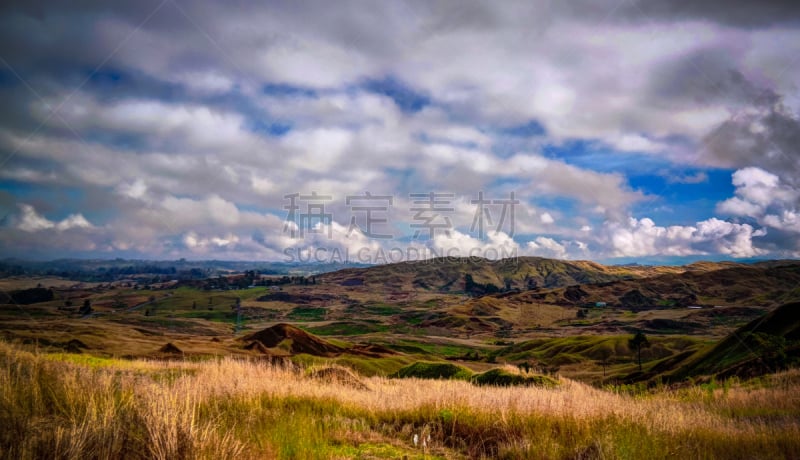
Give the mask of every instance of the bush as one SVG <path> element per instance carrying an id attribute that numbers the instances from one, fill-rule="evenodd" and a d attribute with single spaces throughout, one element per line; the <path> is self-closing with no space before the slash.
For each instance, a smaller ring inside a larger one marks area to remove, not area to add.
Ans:
<path id="1" fill-rule="evenodd" d="M 469 380 L 472 375 L 471 371 L 465 367 L 450 363 L 417 362 L 402 368 L 390 376 L 394 378 L 413 378 Z"/>
<path id="2" fill-rule="evenodd" d="M 559 385 L 558 381 L 543 375 L 526 375 L 516 374 L 500 368 L 495 368 L 480 374 L 475 375 L 471 378 L 471 382 L 476 385 L 509 386 L 516 386 L 520 385 L 525 386 L 534 385 L 532 386 L 553 387 Z"/>

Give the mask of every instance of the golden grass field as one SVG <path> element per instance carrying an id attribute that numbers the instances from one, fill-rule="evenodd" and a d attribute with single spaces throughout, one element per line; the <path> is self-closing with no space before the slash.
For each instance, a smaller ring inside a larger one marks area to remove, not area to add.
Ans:
<path id="1" fill-rule="evenodd" d="M 800 370 L 793 370 L 745 382 L 736 381 L 649 390 L 633 387 L 600 389 L 562 378 L 560 386 L 550 389 L 534 387 L 479 387 L 464 381 L 397 379 L 356 376 L 346 369 L 318 373 L 238 358 L 217 358 L 199 362 L 108 359 L 75 354 L 39 352 L 0 342 L 0 458 L 26 459 L 153 458 L 164 459 L 197 458 L 219 459 L 278 458 L 611 458 L 800 458 Z"/>

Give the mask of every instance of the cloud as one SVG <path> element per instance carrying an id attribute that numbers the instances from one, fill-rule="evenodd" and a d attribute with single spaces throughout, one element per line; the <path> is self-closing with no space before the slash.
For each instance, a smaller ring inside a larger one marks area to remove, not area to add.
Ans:
<path id="1" fill-rule="evenodd" d="M 778 176 L 757 167 L 748 167 L 736 171 L 731 178 L 735 188 L 735 196 L 719 203 L 716 208 L 719 213 L 730 215 L 756 222 L 769 230 L 764 240 L 763 248 L 784 256 L 796 257 L 800 252 L 800 191 Z"/>
<path id="2" fill-rule="evenodd" d="M 668 184 L 698 184 L 707 182 L 709 178 L 707 173 L 703 171 L 698 171 L 692 174 L 674 174 L 666 172 L 663 174 Z"/>
<path id="3" fill-rule="evenodd" d="M 26 204 L 19 204 L 20 214 L 17 218 L 16 228 L 26 232 L 36 232 L 41 230 L 52 229 L 59 231 L 63 231 L 75 228 L 91 228 L 92 224 L 85 219 L 81 214 L 71 214 L 66 218 L 58 222 L 54 222 L 37 213 L 33 206 Z"/>
<path id="4" fill-rule="evenodd" d="M 568 256 L 566 247 L 563 245 L 550 238 L 539 236 L 535 240 L 527 242 L 527 247 L 533 255 L 559 259 L 566 259 Z"/>
<path id="5" fill-rule="evenodd" d="M 607 223 L 603 231 L 610 257 L 642 257 L 659 255 L 678 256 L 720 254 L 738 258 L 759 256 L 767 252 L 755 246 L 753 239 L 764 235 L 765 231 L 754 229 L 751 225 L 727 222 L 716 218 L 711 218 L 690 226 L 675 225 L 666 227 L 656 225 L 652 219 L 646 217 L 641 219 L 631 218 L 625 223 Z"/>
<path id="6" fill-rule="evenodd" d="M 657 18 L 663 18 L 669 20 L 708 20 L 731 26 L 754 27 L 761 27 L 800 22 L 797 18 L 800 17 L 800 8 L 796 3 L 774 0 L 755 3 L 744 0 L 723 3 L 717 0 L 673 0 L 669 2 L 660 2 L 640 0 L 623 5 L 621 15 L 634 17 Z"/>
<path id="7" fill-rule="evenodd" d="M 66 251 L 118 252 L 151 257 L 210 254 L 216 257 L 282 259 L 284 247 L 307 252 L 325 247 L 386 249 L 388 244 L 348 231 L 346 196 L 367 191 L 396 197 L 389 216 L 397 234 L 408 226 L 409 192 L 455 192 L 453 217 L 460 223 L 447 247 L 485 249 L 492 245 L 568 257 L 722 254 L 734 257 L 795 253 L 800 169 L 797 84 L 800 67 L 784 58 L 800 51 L 796 7 L 772 2 L 721 7 L 712 1 L 674 3 L 600 1 L 541 5 L 515 0 L 499 6 L 471 1 L 374 5 L 345 1 L 334 8 L 321 1 L 226 5 L 192 0 L 111 5 L 93 1 L 72 5 L 37 2 L 6 2 L 0 9 L 0 54 L 7 64 L 0 72 L 0 173 L 19 207 L 3 228 L 2 252 L 19 254 L 37 245 L 55 256 Z M 689 171 L 666 177 L 672 189 L 703 182 L 714 186 L 710 168 L 734 169 L 735 195 L 715 206 L 709 199 L 693 225 L 659 225 L 634 211 L 650 200 L 676 199 L 650 187 L 637 173 L 638 158 L 669 171 Z M 331 193 L 332 239 L 293 241 L 281 232 L 286 193 Z M 513 192 L 520 199 L 517 234 L 496 233 L 479 240 L 464 230 L 475 212 L 469 202 L 480 190 L 495 199 Z M 569 145 L 596 145 L 607 158 L 622 157 L 618 168 L 579 160 Z M 65 197 L 56 220 L 44 206 L 55 195 Z"/>

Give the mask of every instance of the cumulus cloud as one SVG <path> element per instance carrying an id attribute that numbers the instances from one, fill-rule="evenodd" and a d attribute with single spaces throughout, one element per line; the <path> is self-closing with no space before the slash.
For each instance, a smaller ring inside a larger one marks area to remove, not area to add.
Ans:
<path id="1" fill-rule="evenodd" d="M 542 223 L 546 225 L 549 224 L 553 224 L 555 221 L 551 214 L 547 212 L 545 212 L 540 215 L 540 219 Z"/>
<path id="2" fill-rule="evenodd" d="M 72 214 L 60 221 L 54 222 L 39 214 L 34 207 L 28 204 L 19 204 L 20 214 L 17 218 L 16 227 L 20 230 L 27 232 L 35 232 L 48 229 L 54 229 L 58 231 L 62 231 L 77 228 L 91 228 L 92 224 L 88 221 L 80 214 Z"/>
<path id="3" fill-rule="evenodd" d="M 721 254 L 739 258 L 757 256 L 767 252 L 755 246 L 753 238 L 766 235 L 763 229 L 754 229 L 751 225 L 733 223 L 714 218 L 702 221 L 692 226 L 659 226 L 651 219 L 646 217 L 641 219 L 631 218 L 626 223 L 607 223 L 604 231 L 611 257 L 642 257 L 658 255 L 679 256 Z"/>
<path id="4" fill-rule="evenodd" d="M 800 165 L 797 85 L 800 65 L 784 58 L 800 51 L 800 29 L 789 4 L 718 6 L 713 2 L 618 2 L 613 0 L 543 5 L 512 1 L 498 7 L 485 2 L 397 3 L 374 5 L 346 1 L 334 8 L 323 2 L 280 2 L 233 6 L 193 0 L 186 2 L 144 2 L 111 6 L 92 1 L 70 6 L 35 2 L 6 2 L 0 9 L 0 53 L 9 69 L 0 74 L 0 173 L 19 205 L 4 228 L 2 251 L 19 253 L 37 244 L 58 255 L 61 247 L 107 254 L 119 251 L 151 257 L 210 254 L 217 257 L 282 259 L 285 247 L 305 252 L 326 248 L 377 250 L 391 245 L 349 230 L 344 197 L 367 192 L 394 195 L 393 230 L 407 227 L 410 192 L 444 191 L 458 194 L 452 217 L 469 224 L 475 211 L 468 201 L 480 190 L 497 199 L 514 190 L 520 200 L 517 231 L 512 239 L 507 228 L 477 239 L 459 223 L 450 241 L 432 241 L 450 248 L 512 248 L 559 257 L 590 257 L 717 254 L 739 257 L 796 251 Z M 732 168 L 735 196 L 705 210 L 708 215 L 694 225 L 658 225 L 647 217 L 628 219 L 637 205 L 658 198 L 630 173 L 640 158 L 668 171 L 694 171 L 666 177 L 672 188 L 712 181 L 707 167 Z M 296 242 L 283 233 L 284 194 L 315 192 L 334 195 L 330 240 L 314 236 Z M 66 200 L 57 220 L 37 204 L 54 191 L 87 198 Z M 581 161 L 573 143 L 608 150 L 601 161 Z M 616 166 L 615 154 L 631 163 Z M 46 232 L 59 238 L 32 238 Z"/>
<path id="5" fill-rule="evenodd" d="M 718 204 L 717 208 L 718 212 L 757 222 L 769 230 L 763 247 L 781 255 L 794 257 L 800 254 L 800 216 L 800 191 L 776 175 L 755 167 L 748 167 L 736 171 L 733 175 L 733 184 L 736 188 L 734 196 Z"/>
<path id="6" fill-rule="evenodd" d="M 565 246 L 551 238 L 539 236 L 535 240 L 527 242 L 527 247 L 533 255 L 541 256 L 551 258 L 563 259 L 567 258 L 567 250 Z"/>

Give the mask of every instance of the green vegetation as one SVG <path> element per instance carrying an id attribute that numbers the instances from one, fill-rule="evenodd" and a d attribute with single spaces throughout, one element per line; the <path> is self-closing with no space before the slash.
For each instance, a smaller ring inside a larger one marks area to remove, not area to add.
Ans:
<path id="1" fill-rule="evenodd" d="M 531 385 L 545 387 L 554 387 L 558 385 L 558 381 L 544 375 L 516 373 L 503 368 L 497 368 L 472 376 L 471 382 L 478 385 L 505 386 Z"/>
<path id="2" fill-rule="evenodd" d="M 670 381 L 678 381 L 693 377 L 719 374 L 726 377 L 736 375 L 757 375 L 776 371 L 800 363 L 800 302 L 781 306 L 764 317 L 753 320 L 724 339 L 695 354 L 678 368 L 665 374 L 663 378 Z"/>
<path id="3" fill-rule="evenodd" d="M 454 343 L 430 342 L 425 342 L 417 340 L 410 340 L 404 339 L 385 344 L 387 347 L 405 353 L 430 355 L 450 358 L 455 357 L 463 356 L 476 351 L 482 351 L 478 348 Z"/>
<path id="4" fill-rule="evenodd" d="M 494 382 L 481 388 L 460 380 L 388 380 L 384 378 L 355 377 L 359 383 L 318 378 L 316 372 L 299 372 L 288 367 L 228 359 L 199 362 L 166 362 L 106 359 L 99 365 L 62 355 L 34 354 L 0 343 L 0 450 L 5 457 L 25 460 L 39 458 L 128 458 L 273 459 L 404 458 L 414 459 L 509 458 L 663 458 L 666 453 L 677 458 L 792 458 L 800 449 L 800 401 L 795 397 L 800 371 L 794 370 L 749 381 L 729 380 L 676 389 L 619 388 L 609 392 L 564 379 L 556 389 L 536 384 L 495 389 L 509 371 L 479 374 L 493 376 Z"/>
<path id="5" fill-rule="evenodd" d="M 444 379 L 469 380 L 472 375 L 471 371 L 465 367 L 450 363 L 420 362 L 416 362 L 399 370 L 389 377 L 406 378 Z"/>
<path id="6" fill-rule="evenodd" d="M 312 307 L 294 307 L 291 311 L 287 316 L 288 319 L 299 321 L 321 321 L 325 319 L 326 312 L 326 308 Z"/>

